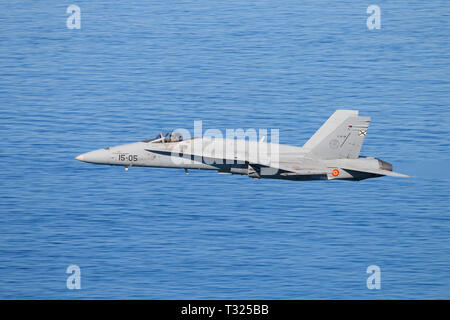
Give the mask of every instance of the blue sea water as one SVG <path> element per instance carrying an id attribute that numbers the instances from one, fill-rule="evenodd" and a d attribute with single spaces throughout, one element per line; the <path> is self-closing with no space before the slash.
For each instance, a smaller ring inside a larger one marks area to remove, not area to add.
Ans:
<path id="1" fill-rule="evenodd" d="M 450 3 L 446 1 L 286 1 L 189 0 L 161 1 L 45 1 L 2 1 L 0 5 L 0 195 L 0 298 L 7 299 L 335 299 L 450 299 L 449 121 L 450 85 Z M 98 166 L 75 161 L 74 156 L 94 149 L 151 138 L 163 130 L 182 128 L 193 129 L 193 120 L 202 120 L 204 128 L 279 128 L 281 143 L 301 146 L 336 109 L 356 109 L 373 119 L 361 153 L 392 162 L 396 171 L 411 175 L 409 179 L 387 177 L 356 182 L 293 182 L 218 175 L 213 172 L 193 171 L 188 175 L 177 169 L 131 168 L 127 173 L 121 167 Z M 66 289 L 66 268 L 74 263 L 81 268 L 81 290 Z M 381 30 L 368 30 L 366 8 L 373 3 L 381 7 Z M 81 29 L 68 30 L 66 9 L 71 3 L 81 7 Z M 372 264 L 381 268 L 381 290 L 368 290 L 366 268 Z"/>

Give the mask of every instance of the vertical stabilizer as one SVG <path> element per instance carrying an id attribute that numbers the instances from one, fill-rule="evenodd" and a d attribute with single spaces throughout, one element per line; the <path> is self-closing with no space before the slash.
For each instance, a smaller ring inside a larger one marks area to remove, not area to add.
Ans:
<path id="1" fill-rule="evenodd" d="M 364 117 L 358 116 L 358 110 L 336 110 L 333 114 L 305 144 L 303 147 L 305 151 L 315 157 L 322 159 L 358 158 L 370 121 L 370 117 Z"/>

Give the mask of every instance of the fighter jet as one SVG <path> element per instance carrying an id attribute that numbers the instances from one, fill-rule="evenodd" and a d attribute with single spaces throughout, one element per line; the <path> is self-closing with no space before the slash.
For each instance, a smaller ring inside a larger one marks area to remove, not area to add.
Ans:
<path id="1" fill-rule="evenodd" d="M 219 174 L 240 174 L 256 179 L 267 178 L 303 181 L 310 180 L 347 180 L 356 181 L 383 176 L 408 177 L 407 175 L 394 172 L 391 163 L 372 157 L 361 157 L 359 154 L 370 123 L 370 117 L 362 117 L 357 110 L 337 110 L 331 116 L 302 147 L 266 142 L 264 136 L 260 140 L 236 139 L 227 139 L 211 137 L 191 137 L 184 139 L 180 133 L 174 132 L 165 134 L 161 133 L 155 138 L 133 143 L 100 149 L 79 155 L 75 159 L 80 161 L 97 164 L 124 166 L 127 171 L 129 167 L 148 167 L 179 168 L 184 169 L 187 174 L 192 169 L 216 170 Z"/>

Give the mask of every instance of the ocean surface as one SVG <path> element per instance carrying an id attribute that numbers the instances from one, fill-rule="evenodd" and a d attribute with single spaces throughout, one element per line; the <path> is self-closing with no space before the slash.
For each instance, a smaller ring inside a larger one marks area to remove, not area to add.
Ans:
<path id="1" fill-rule="evenodd" d="M 63 2 L 55 1 L 1 1 L 0 10 L 0 299 L 313 299 L 450 299 L 450 176 L 449 172 L 450 100 L 450 1 L 254 1 L 83 1 Z M 332 181 L 294 182 L 219 175 L 212 171 L 192 171 L 188 176 L 180 169 L 132 168 L 93 165 L 73 160 L 76 155 L 95 149 L 154 137 L 161 131 L 182 127 L 192 131 L 195 120 L 203 120 L 203 129 L 280 129 L 280 143 L 301 146 L 336 109 L 357 109 L 372 120 L 361 154 L 378 157 L 393 164 L 394 170 L 412 176 L 408 179 L 386 177 L 358 182 Z M 371 3 L 381 7 L 381 29 L 368 30 L 366 9 Z M 81 290 L 67 290 L 67 266 L 75 264 L 81 269 Z M 381 268 L 381 290 L 368 290 L 366 268 L 372 264 Z M 66 8 L 73 3 L 81 8 L 81 29 L 68 29 Z"/>

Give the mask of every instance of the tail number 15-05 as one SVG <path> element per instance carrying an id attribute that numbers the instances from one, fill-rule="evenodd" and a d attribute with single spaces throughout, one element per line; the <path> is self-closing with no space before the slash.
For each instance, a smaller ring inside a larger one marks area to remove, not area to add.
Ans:
<path id="1" fill-rule="evenodd" d="M 123 154 L 119 154 L 118 160 L 121 161 L 126 161 L 133 162 L 138 161 L 138 157 L 137 155 L 133 155 L 129 154 L 130 155 Z"/>

